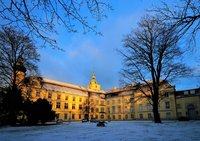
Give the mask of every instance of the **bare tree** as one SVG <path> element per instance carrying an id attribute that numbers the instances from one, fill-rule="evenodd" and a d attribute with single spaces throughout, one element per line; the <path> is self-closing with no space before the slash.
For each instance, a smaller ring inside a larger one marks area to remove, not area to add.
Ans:
<path id="1" fill-rule="evenodd" d="M 77 32 L 78 26 L 82 26 L 84 32 L 92 31 L 99 35 L 101 33 L 97 32 L 94 20 L 88 20 L 90 19 L 95 19 L 95 21 L 98 21 L 105 17 L 106 10 L 110 10 L 111 7 L 106 0 L 33 0 L 29 1 L 23 0 L 0 0 L 0 19 L 1 21 L 0 26 L 15 26 L 20 29 L 22 29 L 34 37 L 39 38 L 52 45 L 56 48 L 56 40 L 52 36 L 56 31 L 56 26 L 60 25 L 64 25 L 68 32 Z"/>
<path id="2" fill-rule="evenodd" d="M 39 54 L 37 53 L 37 49 L 31 39 L 25 35 L 24 35 L 23 31 L 17 31 L 12 28 L 3 28 L 0 32 L 0 82 L 1 83 L 0 87 L 15 87 L 22 82 L 17 82 L 17 77 L 19 73 L 19 70 L 24 71 L 28 70 L 27 71 L 28 75 L 37 73 L 37 66 L 36 64 L 39 60 Z"/>
<path id="3" fill-rule="evenodd" d="M 196 34 L 197 34 L 200 28 L 200 0 L 186 0 L 184 1 L 180 0 L 179 3 L 173 6 L 167 5 L 169 4 L 164 3 L 162 7 L 156 8 L 154 10 L 159 15 L 162 20 L 166 22 L 170 22 L 174 27 L 172 28 L 176 28 L 177 34 L 179 35 L 179 39 L 180 38 L 187 33 L 188 33 L 190 41 L 195 41 Z"/>
<path id="4" fill-rule="evenodd" d="M 176 33 L 171 26 L 163 22 L 156 17 L 151 16 L 147 15 L 147 16 L 143 18 L 138 24 L 138 28 L 130 33 L 131 34 L 126 35 L 123 41 L 124 45 L 122 50 L 120 51 L 123 56 L 124 66 L 121 72 L 123 78 L 123 82 L 129 84 L 135 82 L 138 89 L 144 94 L 147 99 L 151 101 L 150 103 L 153 107 L 154 121 L 157 123 L 161 123 L 161 121 L 158 110 L 158 104 L 160 97 L 159 91 L 163 81 L 164 82 L 188 74 L 188 69 L 185 65 L 180 62 L 180 58 L 182 53 L 177 44 L 179 39 Z M 144 85 L 146 89 L 144 90 Z"/>

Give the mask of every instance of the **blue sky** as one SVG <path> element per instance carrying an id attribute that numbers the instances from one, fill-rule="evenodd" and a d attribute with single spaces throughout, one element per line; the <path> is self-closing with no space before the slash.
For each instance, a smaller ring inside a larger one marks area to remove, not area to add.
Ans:
<path id="1" fill-rule="evenodd" d="M 39 52 L 41 55 L 41 60 L 39 64 L 39 68 L 41 73 L 43 77 L 55 80 L 74 84 L 83 86 L 87 86 L 91 79 L 92 72 L 94 71 L 96 75 L 97 81 L 101 86 L 103 90 L 111 89 L 115 86 L 120 87 L 119 82 L 120 77 L 119 72 L 122 67 L 121 57 L 116 50 L 122 47 L 122 41 L 123 37 L 127 34 L 133 29 L 137 27 L 137 23 L 140 19 L 146 12 L 145 10 L 161 4 L 161 1 L 157 0 L 111 0 L 110 3 L 114 10 L 107 13 L 108 18 L 105 19 L 97 24 L 97 30 L 102 32 L 104 36 L 99 36 L 92 33 L 82 34 L 80 27 L 79 33 L 69 33 L 62 28 L 63 27 L 58 27 L 58 32 L 59 34 L 55 36 L 58 42 L 58 46 L 65 49 L 65 52 L 63 52 L 49 48 L 40 49 Z M 192 88 L 196 87 L 200 85 L 200 81 L 196 78 L 188 78 L 183 80 L 173 82 L 177 89 L 185 89 Z M 183 61 L 192 66 L 197 70 L 200 69 L 197 62 L 199 54 L 197 48 L 195 50 L 188 52 L 183 60 Z M 167 2 L 172 2 L 172 0 Z"/>

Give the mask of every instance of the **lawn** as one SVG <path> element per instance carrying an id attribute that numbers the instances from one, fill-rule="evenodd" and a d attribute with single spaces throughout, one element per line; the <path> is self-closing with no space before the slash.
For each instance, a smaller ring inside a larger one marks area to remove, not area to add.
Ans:
<path id="1" fill-rule="evenodd" d="M 152 122 L 148 121 L 121 121 L 117 122 L 113 121 L 106 124 L 106 127 L 96 127 L 96 123 L 84 123 L 78 122 L 64 123 L 60 125 L 44 126 L 20 127 L 0 127 L 0 141 L 195 141 L 200 140 L 200 121 L 179 122 L 177 121 L 165 121 L 161 124 L 156 124 Z"/>

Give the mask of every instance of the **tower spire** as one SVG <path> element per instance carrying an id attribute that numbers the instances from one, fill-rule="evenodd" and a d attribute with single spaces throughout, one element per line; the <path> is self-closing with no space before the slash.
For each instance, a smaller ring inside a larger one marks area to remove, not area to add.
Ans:
<path id="1" fill-rule="evenodd" d="M 100 89 L 100 85 L 97 83 L 95 74 L 93 71 L 92 76 L 92 78 L 88 86 L 89 89 L 91 89 L 99 91 Z"/>

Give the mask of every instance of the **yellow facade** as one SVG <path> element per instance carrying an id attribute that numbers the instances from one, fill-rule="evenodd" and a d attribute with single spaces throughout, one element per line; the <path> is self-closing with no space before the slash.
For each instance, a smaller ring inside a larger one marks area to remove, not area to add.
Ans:
<path id="1" fill-rule="evenodd" d="M 32 82 L 29 84 L 33 84 L 26 88 L 27 94 L 34 102 L 39 98 L 44 98 L 48 100 L 52 104 L 52 108 L 56 113 L 59 119 L 66 121 L 79 121 L 86 118 L 90 119 L 103 120 L 133 120 L 137 119 L 144 120 L 152 120 L 153 115 L 152 112 L 152 107 L 145 98 L 141 98 L 143 97 L 141 93 L 134 88 L 136 87 L 132 86 L 127 88 L 116 88 L 112 90 L 106 92 L 99 89 L 97 91 L 96 87 L 89 87 L 90 85 L 95 83 L 90 83 L 87 88 L 79 86 L 46 79 L 42 79 L 40 84 L 38 80 L 30 79 Z M 161 93 L 168 93 L 160 102 L 160 107 L 159 111 L 162 119 L 176 119 L 176 113 L 174 91 L 174 87 L 169 86 L 163 89 Z M 92 81 L 96 80 L 93 72 Z M 166 102 L 168 103 L 168 107 L 166 109 Z"/>
<path id="2" fill-rule="evenodd" d="M 176 94 L 176 106 L 177 114 L 177 118 L 186 117 L 193 120 L 200 119 L 200 90 L 199 88 L 197 89 L 185 90 L 181 91 L 177 91 Z"/>
<path id="3" fill-rule="evenodd" d="M 65 121 L 79 121 L 83 119 L 87 119 L 106 120 L 153 120 L 152 106 L 149 102 L 140 91 L 136 89 L 135 85 L 131 85 L 130 87 L 122 88 L 115 88 L 109 91 L 105 91 L 101 90 L 99 85 L 96 80 L 95 74 L 93 72 L 91 81 L 87 88 L 80 86 L 46 79 L 31 77 L 28 79 L 29 81 L 28 85 L 23 85 L 23 95 L 35 101 L 40 98 L 48 100 L 52 105 L 52 109 L 57 113 L 57 118 L 61 119 Z M 200 107 L 200 95 L 197 96 L 195 95 L 188 97 L 181 97 L 175 96 L 175 88 L 166 82 L 162 86 L 160 90 L 159 112 L 161 119 L 176 119 L 181 116 L 187 116 L 195 112 L 195 119 L 199 119 Z M 25 75 L 25 71 L 18 72 L 20 81 Z M 191 105 L 196 109 L 192 111 L 188 111 L 189 108 L 192 108 Z M 146 89 L 144 85 L 144 90 Z"/>

